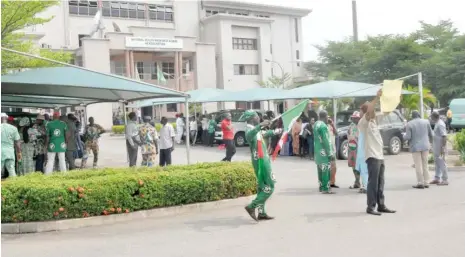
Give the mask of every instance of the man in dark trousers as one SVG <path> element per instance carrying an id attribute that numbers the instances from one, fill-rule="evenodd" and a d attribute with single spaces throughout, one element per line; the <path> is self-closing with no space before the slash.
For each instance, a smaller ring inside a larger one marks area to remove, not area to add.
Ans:
<path id="1" fill-rule="evenodd" d="M 368 169 L 367 201 L 367 206 L 366 213 L 374 215 L 381 215 L 381 213 L 394 213 L 397 211 L 388 209 L 385 204 L 384 190 L 385 180 L 385 171 L 383 142 L 376 119 L 375 106 L 383 91 L 379 90 L 375 98 L 370 102 L 365 103 L 367 111 L 358 123 L 359 132 L 360 130 L 365 136 L 364 146 L 365 152 L 365 157 Z M 375 209 L 377 204 L 377 212 Z"/>
<path id="2" fill-rule="evenodd" d="M 135 112 L 132 112 L 128 114 L 129 120 L 127 124 L 126 125 L 126 129 L 125 133 L 126 137 L 126 143 L 128 155 L 129 163 L 129 167 L 133 167 L 136 166 L 137 162 L 138 148 L 140 143 L 139 132 L 137 125 L 138 118 Z"/>
<path id="3" fill-rule="evenodd" d="M 172 151 L 174 151 L 174 146 L 175 138 L 176 134 L 173 127 L 172 126 L 168 121 L 166 117 L 162 117 L 161 121 L 162 127 L 160 128 L 159 135 L 160 136 L 159 143 L 160 152 L 159 161 L 159 165 L 163 167 L 169 165 L 171 165 L 172 160 L 171 155 Z"/>
<path id="4" fill-rule="evenodd" d="M 234 141 L 234 132 L 233 127 L 231 121 L 231 113 L 227 113 L 226 112 L 225 117 L 221 123 L 221 127 L 223 134 L 223 143 L 225 144 L 226 150 L 226 157 L 221 160 L 231 162 L 232 157 L 233 157 L 236 152 L 236 149 Z"/>

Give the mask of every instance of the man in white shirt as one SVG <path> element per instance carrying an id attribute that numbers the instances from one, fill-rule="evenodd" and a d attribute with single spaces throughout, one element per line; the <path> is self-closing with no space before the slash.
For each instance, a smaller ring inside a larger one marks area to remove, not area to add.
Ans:
<path id="1" fill-rule="evenodd" d="M 132 112 L 128 114 L 129 120 L 125 127 L 126 143 L 127 150 L 129 162 L 129 167 L 133 167 L 137 165 L 138 150 L 140 143 L 139 130 L 136 123 L 138 118 L 137 117 L 136 113 Z"/>
<path id="2" fill-rule="evenodd" d="M 159 133 L 160 134 L 159 145 L 160 150 L 159 165 L 163 167 L 164 166 L 171 165 L 171 154 L 174 149 L 174 139 L 176 134 L 175 133 L 174 129 L 171 124 L 169 124 L 167 119 L 166 117 L 162 117 L 161 122 L 162 126 Z"/>
<path id="3" fill-rule="evenodd" d="M 181 144 L 182 140 L 185 130 L 185 123 L 183 117 L 184 119 L 183 112 L 182 114 L 181 112 L 176 120 L 176 142 L 177 144 Z"/>
<path id="4" fill-rule="evenodd" d="M 366 109 L 364 116 L 360 120 L 358 124 L 359 129 L 365 136 L 364 148 L 365 150 L 365 157 L 368 169 L 367 201 L 367 206 L 366 213 L 374 215 L 381 215 L 381 213 L 395 213 L 396 211 L 388 209 L 385 204 L 384 191 L 385 178 L 384 177 L 385 168 L 384 159 L 384 147 L 383 142 L 376 119 L 375 106 L 383 90 L 379 90 L 376 97 L 370 102 L 365 103 L 362 109 Z M 374 209 L 378 204 L 377 211 Z"/>
<path id="5" fill-rule="evenodd" d="M 190 136 L 190 140 L 192 145 L 195 145 L 197 138 L 198 129 L 198 125 L 196 120 L 195 117 L 192 117 L 190 123 L 189 122 Z"/>

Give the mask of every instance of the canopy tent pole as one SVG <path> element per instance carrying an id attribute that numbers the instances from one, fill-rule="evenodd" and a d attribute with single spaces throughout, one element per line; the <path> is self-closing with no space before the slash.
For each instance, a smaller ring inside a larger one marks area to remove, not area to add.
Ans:
<path id="1" fill-rule="evenodd" d="M 189 120 L 188 122 L 189 116 L 189 106 L 188 97 L 186 97 L 185 100 L 186 118 L 187 116 L 186 125 L 186 148 L 187 164 L 190 164 L 190 138 Z"/>
<path id="2" fill-rule="evenodd" d="M 337 99 L 335 98 L 331 99 L 333 100 L 333 123 L 335 128 L 337 129 L 336 119 L 337 115 Z"/>
<path id="3" fill-rule="evenodd" d="M 267 101 L 268 109 L 269 110 L 271 110 L 270 104 L 270 100 Z"/>
<path id="4" fill-rule="evenodd" d="M 123 106 L 123 110 L 124 122 L 125 130 L 126 132 L 127 122 L 127 117 L 126 106 L 125 102 L 122 102 Z M 129 163 L 129 153 L 127 148 L 127 156 L 126 154 L 127 159 L 127 163 Z"/>
<path id="5" fill-rule="evenodd" d="M 418 83 L 420 98 L 420 112 L 421 118 L 424 118 L 424 104 L 423 87 L 422 74 L 420 71 L 418 74 Z"/>
<path id="6" fill-rule="evenodd" d="M 152 104 L 152 120 L 155 121 L 156 114 L 155 113 L 156 109 L 155 111 L 155 104 Z"/>

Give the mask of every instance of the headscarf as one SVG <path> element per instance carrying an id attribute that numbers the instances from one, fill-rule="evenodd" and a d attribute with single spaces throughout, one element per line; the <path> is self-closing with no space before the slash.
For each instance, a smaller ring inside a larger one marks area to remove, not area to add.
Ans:
<path id="1" fill-rule="evenodd" d="M 22 127 L 29 126 L 30 124 L 30 119 L 27 117 L 23 117 L 19 122 L 19 126 Z"/>
<path id="2" fill-rule="evenodd" d="M 252 118 L 258 115 L 257 112 L 256 112 L 252 110 L 246 110 L 241 116 L 239 119 L 240 122 L 247 121 L 248 121 Z"/>

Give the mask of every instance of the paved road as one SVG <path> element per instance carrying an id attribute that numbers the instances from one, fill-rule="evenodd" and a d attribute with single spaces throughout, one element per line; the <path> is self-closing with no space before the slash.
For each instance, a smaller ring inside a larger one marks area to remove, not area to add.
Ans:
<path id="1" fill-rule="evenodd" d="M 122 257 L 182 256 L 201 257 L 295 256 L 394 257 L 404 256 L 415 257 L 452 257 L 463 256 L 465 252 L 465 173 L 454 172 L 450 174 L 451 186 L 417 190 L 410 187 L 415 180 L 414 171 L 411 167 L 411 157 L 407 154 L 387 157 L 386 198 L 388 206 L 399 211 L 395 214 L 385 214 L 379 217 L 369 216 L 364 213 L 366 197 L 347 189 L 352 181 L 352 175 L 345 162 L 338 163 L 338 183 L 341 187 L 336 195 L 319 195 L 317 188 L 316 170 L 313 162 L 292 157 L 281 157 L 273 165 L 278 180 L 277 189 L 267 206 L 268 212 L 278 218 L 272 222 L 253 223 L 243 209 L 244 199 L 237 200 L 237 206 L 158 219 L 149 219 L 120 224 L 38 234 L 14 235 L 2 235 L 2 256 L 9 257 L 33 256 L 38 257 L 99 257 L 103 256 Z M 102 147 L 102 164 L 112 160 L 112 165 L 124 165 L 124 160 L 117 161 L 125 156 L 117 146 L 123 143 L 122 139 L 106 138 Z M 221 159 L 223 153 L 214 148 L 197 147 L 192 152 L 193 160 L 209 161 Z M 186 162 L 180 147 L 176 152 L 175 163 Z M 236 159 L 248 160 L 246 149 L 240 149 Z"/>

